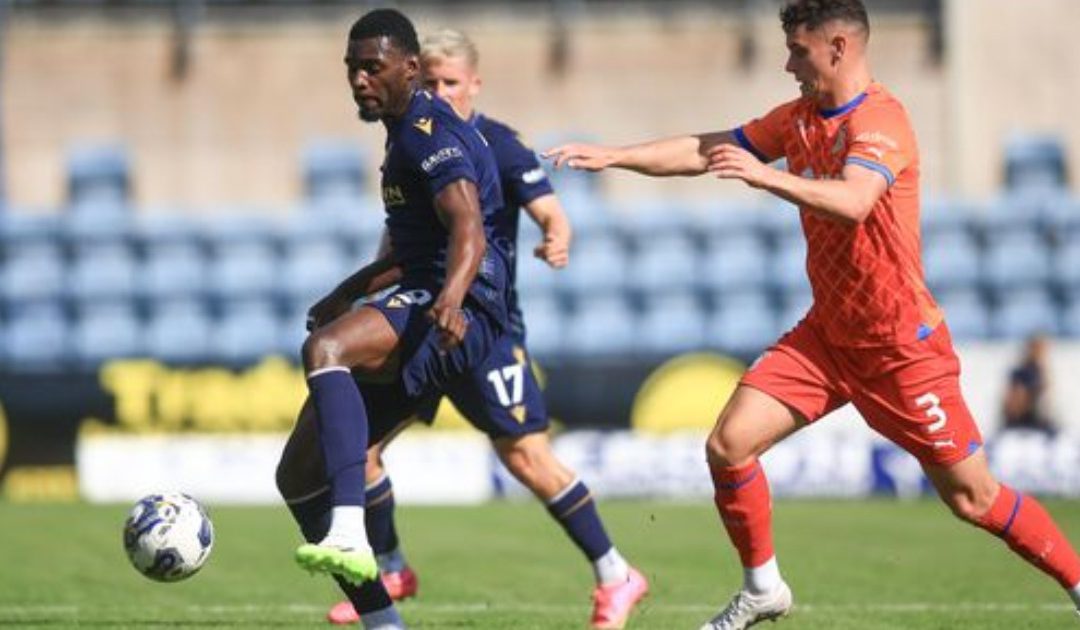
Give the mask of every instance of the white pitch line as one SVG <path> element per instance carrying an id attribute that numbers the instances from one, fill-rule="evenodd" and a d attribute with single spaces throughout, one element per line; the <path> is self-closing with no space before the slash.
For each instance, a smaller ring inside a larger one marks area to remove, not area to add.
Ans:
<path id="1" fill-rule="evenodd" d="M 1067 604 L 1020 602 L 959 602 L 953 603 L 931 602 L 807 603 L 796 602 L 796 609 L 799 613 L 826 614 L 861 612 L 872 613 L 981 612 L 1016 613 L 1072 611 L 1073 607 Z M 588 604 L 478 602 L 434 603 L 408 601 L 398 605 L 404 610 L 438 614 L 471 613 L 557 613 L 587 610 Z M 209 615 L 266 613 L 300 615 L 322 614 L 328 606 L 309 603 L 280 603 L 276 604 L 207 604 L 182 607 L 188 613 Z M 0 605 L 0 617 L 11 615 L 76 615 L 82 612 L 125 609 L 117 606 L 100 607 L 68 605 L 15 605 Z M 715 612 L 721 605 L 655 602 L 645 600 L 639 609 L 674 612 L 701 613 Z"/>

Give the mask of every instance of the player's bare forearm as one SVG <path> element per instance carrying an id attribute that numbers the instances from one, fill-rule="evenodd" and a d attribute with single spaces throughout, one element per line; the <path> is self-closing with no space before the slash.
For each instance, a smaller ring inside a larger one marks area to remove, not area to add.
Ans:
<path id="1" fill-rule="evenodd" d="M 799 206 L 809 208 L 829 218 L 849 224 L 859 224 L 867 217 L 887 188 L 887 181 L 878 173 L 857 165 L 845 165 L 838 179 L 811 179 L 776 169 L 764 164 L 748 151 L 737 145 L 715 146 L 708 154 L 708 170 L 721 179 L 739 179 L 753 187 L 766 190 Z"/>
<path id="2" fill-rule="evenodd" d="M 479 198 L 475 185 L 467 180 L 458 180 L 443 188 L 435 198 L 435 206 L 440 219 L 447 228 L 448 236 L 447 268 L 443 289 L 437 301 L 458 309 L 477 273 L 486 248 L 486 244 L 481 215 Z"/>
<path id="3" fill-rule="evenodd" d="M 596 145 L 576 144 L 563 145 L 545 152 L 544 156 L 553 160 L 556 168 L 564 166 L 577 169 L 595 171 L 607 168 L 619 168 L 655 177 L 674 176 L 693 176 L 705 173 L 708 165 L 708 152 L 717 145 L 734 142 L 734 137 L 728 130 L 661 139 L 638 144 L 619 147 L 605 147 Z"/>
<path id="4" fill-rule="evenodd" d="M 569 254 L 572 238 L 572 229 L 569 221 L 558 198 L 553 194 L 546 194 L 531 201 L 524 206 L 531 219 L 540 227 L 543 233 L 543 241 L 535 247 L 534 254 L 553 267 L 558 268 L 564 267 L 569 261 Z"/>

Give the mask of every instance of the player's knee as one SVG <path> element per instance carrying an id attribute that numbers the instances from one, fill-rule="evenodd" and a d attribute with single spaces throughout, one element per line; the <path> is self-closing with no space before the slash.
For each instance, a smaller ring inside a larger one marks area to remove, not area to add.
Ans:
<path id="1" fill-rule="evenodd" d="M 309 371 L 340 364 L 340 359 L 343 353 L 343 343 L 331 333 L 320 331 L 315 331 L 307 337 L 302 347 L 302 356 L 305 368 Z"/>
<path id="2" fill-rule="evenodd" d="M 960 519 L 973 524 L 979 524 L 982 519 L 991 508 L 996 497 L 996 487 L 967 487 L 953 490 L 941 497 L 955 516 Z"/>
<path id="3" fill-rule="evenodd" d="M 738 466 L 748 462 L 757 454 L 750 448 L 729 431 L 725 431 L 722 425 L 709 434 L 706 444 L 706 457 L 710 467 Z"/>

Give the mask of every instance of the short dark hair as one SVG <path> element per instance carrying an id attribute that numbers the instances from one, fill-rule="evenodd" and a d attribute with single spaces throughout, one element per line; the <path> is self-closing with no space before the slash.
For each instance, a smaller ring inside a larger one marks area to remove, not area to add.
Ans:
<path id="1" fill-rule="evenodd" d="M 784 31 L 791 34 L 801 25 L 805 25 L 808 30 L 814 30 L 826 23 L 835 20 L 839 20 L 858 25 L 868 36 L 870 28 L 868 15 L 862 0 L 791 0 L 780 10 L 780 17 Z"/>
<path id="2" fill-rule="evenodd" d="M 416 31 L 411 21 L 402 13 L 394 9 L 375 9 L 365 14 L 353 24 L 349 32 L 349 40 L 353 41 L 384 36 L 390 38 L 397 47 L 409 54 L 419 55 L 420 47 Z"/>

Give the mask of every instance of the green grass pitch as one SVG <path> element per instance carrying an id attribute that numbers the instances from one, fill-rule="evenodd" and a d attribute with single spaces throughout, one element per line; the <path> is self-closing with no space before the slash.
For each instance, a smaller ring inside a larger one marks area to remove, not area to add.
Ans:
<path id="1" fill-rule="evenodd" d="M 0 627 L 178 628 L 324 628 L 323 613 L 339 597 L 330 580 L 308 576 L 294 566 L 290 556 L 300 537 L 284 508 L 210 507 L 216 530 L 215 549 L 204 571 L 184 583 L 157 584 L 140 577 L 128 564 L 119 539 L 128 506 L 0 504 Z M 794 616 L 769 629 L 975 629 L 1070 628 L 1079 623 L 1058 586 L 1013 556 L 998 539 L 955 521 L 939 503 L 929 501 L 778 501 L 775 507 L 776 541 L 781 565 L 797 597 Z M 421 577 L 420 597 L 400 605 L 403 616 L 412 628 L 585 628 L 590 608 L 591 571 L 543 509 L 535 503 L 495 503 L 476 507 L 408 507 L 399 509 L 399 527 L 407 554 Z M 609 502 L 600 505 L 609 530 L 625 555 L 648 575 L 653 589 L 627 627 L 659 629 L 698 628 L 737 587 L 741 573 L 710 503 Z M 1048 501 L 1047 506 L 1073 540 L 1080 542 L 1080 502 Z"/>

